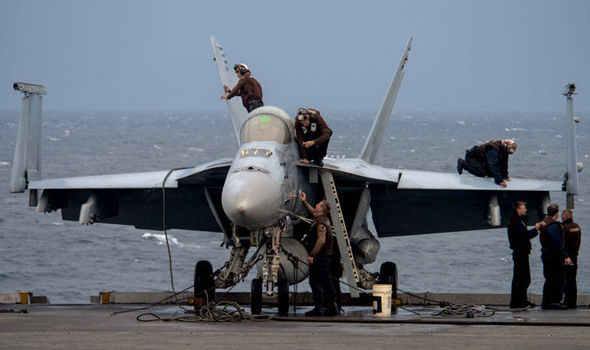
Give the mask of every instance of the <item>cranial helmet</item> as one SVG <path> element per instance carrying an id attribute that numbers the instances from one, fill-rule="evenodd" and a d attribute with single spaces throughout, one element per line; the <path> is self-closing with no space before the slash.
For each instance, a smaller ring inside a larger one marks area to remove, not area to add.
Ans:
<path id="1" fill-rule="evenodd" d="M 506 149 L 508 153 L 512 154 L 516 151 L 517 145 L 513 140 L 509 139 L 504 139 L 503 141 L 502 139 L 502 144 Z"/>
<path id="2" fill-rule="evenodd" d="M 234 71 L 239 72 L 243 75 L 248 72 L 250 72 L 250 71 L 247 65 L 243 63 L 239 63 L 234 65 Z"/>
<path id="3" fill-rule="evenodd" d="M 297 120 L 301 121 L 306 120 L 309 118 L 310 114 L 311 114 L 309 110 L 305 108 L 299 108 L 297 111 Z"/>

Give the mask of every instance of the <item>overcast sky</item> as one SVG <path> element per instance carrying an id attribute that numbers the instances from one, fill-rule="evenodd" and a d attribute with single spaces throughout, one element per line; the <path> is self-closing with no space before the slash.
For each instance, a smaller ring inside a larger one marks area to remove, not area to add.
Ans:
<path id="1" fill-rule="evenodd" d="M 374 111 L 379 108 L 408 37 L 413 35 L 414 41 L 395 111 L 562 111 L 565 105 L 561 92 L 567 82 L 578 84 L 577 111 L 590 111 L 590 0 L 522 1 L 517 0 L 413 1 L 278 1 L 161 1 L 1 0 L 0 5 L 0 109 L 20 109 L 20 94 L 12 90 L 12 81 L 22 81 L 44 84 L 48 89 L 43 109 L 94 110 L 225 111 L 225 103 L 218 98 L 222 92 L 212 54 L 209 38 L 213 34 L 222 43 L 230 62 L 246 62 L 263 86 L 265 104 L 280 106 L 292 113 L 299 105 L 333 111 Z"/>

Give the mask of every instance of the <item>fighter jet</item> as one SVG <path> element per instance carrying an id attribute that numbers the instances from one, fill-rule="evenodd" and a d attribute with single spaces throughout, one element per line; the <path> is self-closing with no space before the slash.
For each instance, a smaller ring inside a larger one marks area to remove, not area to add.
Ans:
<path id="1" fill-rule="evenodd" d="M 527 201 L 531 218 L 540 218 L 550 201 L 550 192 L 562 190 L 561 182 L 513 178 L 507 189 L 497 186 L 492 179 L 445 173 L 384 168 L 374 163 L 403 78 L 412 42 L 411 36 L 403 51 L 394 76 L 362 150 L 357 158 L 326 159 L 323 167 L 299 163 L 293 119 L 286 111 L 274 106 L 260 107 L 249 113 L 236 99 L 226 101 L 239 146 L 233 159 L 221 159 L 193 167 L 150 172 L 49 179 L 42 179 L 40 170 L 41 100 L 46 91 L 42 86 L 15 82 L 14 88 L 24 93 L 10 192 L 30 191 L 30 204 L 42 212 L 61 210 L 62 219 L 87 224 L 96 223 L 130 225 L 140 229 L 161 230 L 177 229 L 221 232 L 225 246 L 231 249 L 227 262 L 214 272 L 210 262 L 198 261 L 195 271 L 195 293 L 230 287 L 240 282 L 256 267 L 257 276 L 251 283 L 252 313 L 261 313 L 263 288 L 270 294 L 278 291 L 279 313 L 288 311 L 289 286 L 303 281 L 308 275 L 307 252 L 302 240 L 309 227 L 305 209 L 298 195 L 303 190 L 312 204 L 326 198 L 331 205 L 331 216 L 346 279 L 353 297 L 377 282 L 393 284 L 394 291 L 397 283 L 395 263 L 386 261 L 379 273 L 366 271 L 364 266 L 375 261 L 379 250 L 379 239 L 394 236 L 483 229 L 506 226 L 515 200 Z M 211 36 L 214 57 L 221 79 L 221 85 L 234 86 L 237 80 L 218 41 Z"/>

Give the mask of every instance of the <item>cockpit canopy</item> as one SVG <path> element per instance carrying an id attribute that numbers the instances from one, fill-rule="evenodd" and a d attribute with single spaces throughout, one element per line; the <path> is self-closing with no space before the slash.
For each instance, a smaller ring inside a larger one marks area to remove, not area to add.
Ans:
<path id="1" fill-rule="evenodd" d="M 246 121 L 242 127 L 240 138 L 242 144 L 254 141 L 270 141 L 285 144 L 290 143 L 291 133 L 285 121 L 274 115 L 265 113 L 261 113 L 253 116 Z"/>

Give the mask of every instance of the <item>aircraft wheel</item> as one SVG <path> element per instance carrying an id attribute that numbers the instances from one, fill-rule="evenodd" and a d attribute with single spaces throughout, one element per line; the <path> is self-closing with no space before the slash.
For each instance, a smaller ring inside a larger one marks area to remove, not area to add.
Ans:
<path id="1" fill-rule="evenodd" d="M 398 277 L 397 268 L 396 264 L 392 262 L 384 262 L 381 266 L 379 276 L 379 283 L 384 284 L 392 284 L 392 298 L 397 298 Z"/>
<path id="2" fill-rule="evenodd" d="M 257 315 L 261 314 L 262 308 L 262 279 L 257 278 L 252 280 L 251 284 L 251 288 L 250 303 L 251 313 Z"/>
<path id="3" fill-rule="evenodd" d="M 278 312 L 280 316 L 287 316 L 289 308 L 289 287 L 288 280 L 284 279 L 279 279 L 278 284 Z"/>
<path id="4" fill-rule="evenodd" d="M 212 265 L 209 261 L 204 260 L 197 262 L 194 274 L 194 298 L 203 298 L 204 302 L 203 303 L 215 301 L 215 288 Z"/>

